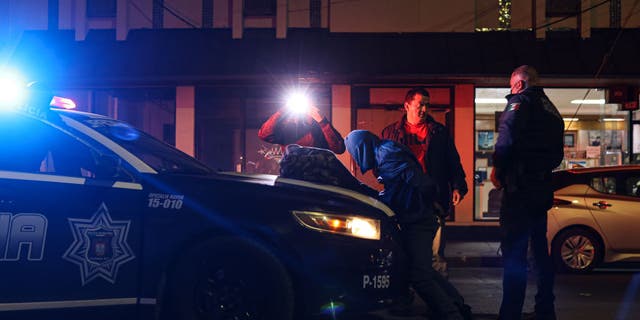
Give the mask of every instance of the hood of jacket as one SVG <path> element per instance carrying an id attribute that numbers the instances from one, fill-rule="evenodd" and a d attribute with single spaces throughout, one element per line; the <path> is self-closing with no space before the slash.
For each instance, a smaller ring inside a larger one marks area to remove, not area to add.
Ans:
<path id="1" fill-rule="evenodd" d="M 344 141 L 347 150 L 351 155 L 363 174 L 369 170 L 376 168 L 376 155 L 378 147 L 380 144 L 380 140 L 377 136 L 370 132 L 365 130 L 355 130 L 348 134 Z"/>

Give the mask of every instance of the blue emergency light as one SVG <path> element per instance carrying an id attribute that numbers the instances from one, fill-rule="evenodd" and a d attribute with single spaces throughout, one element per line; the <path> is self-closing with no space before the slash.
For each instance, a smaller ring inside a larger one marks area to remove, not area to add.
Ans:
<path id="1" fill-rule="evenodd" d="M 24 104 L 26 96 L 26 85 L 18 76 L 11 74 L 7 74 L 0 77 L 0 110 L 12 110 Z"/>
<path id="2" fill-rule="evenodd" d="M 37 108 L 46 109 L 53 107 L 67 109 L 75 109 L 76 105 L 74 101 L 70 99 L 53 95 L 51 91 L 43 88 L 34 82 L 27 84 L 18 76 L 12 74 L 8 74 L 0 77 L 0 111 L 8 111 L 23 110 L 29 108 Z"/>

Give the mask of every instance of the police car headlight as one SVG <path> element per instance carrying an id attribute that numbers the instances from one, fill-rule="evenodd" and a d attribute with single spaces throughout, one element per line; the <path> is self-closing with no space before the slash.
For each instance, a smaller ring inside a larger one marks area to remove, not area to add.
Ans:
<path id="1" fill-rule="evenodd" d="M 367 239 L 380 240 L 380 222 L 379 220 L 356 216 L 330 214 L 318 212 L 302 211 L 292 211 L 295 218 L 304 226 L 311 229 L 323 232 L 327 232 Z"/>

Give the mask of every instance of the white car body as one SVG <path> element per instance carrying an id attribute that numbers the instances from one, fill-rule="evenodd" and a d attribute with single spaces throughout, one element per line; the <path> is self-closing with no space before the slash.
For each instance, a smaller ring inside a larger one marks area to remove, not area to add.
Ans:
<path id="1" fill-rule="evenodd" d="M 560 263 L 560 269 L 577 272 L 588 271 L 602 262 L 608 263 L 622 261 L 640 261 L 640 166 L 636 165 L 574 169 L 554 173 L 554 182 L 558 189 L 554 192 L 555 206 L 549 210 L 548 235 L 551 251 L 556 263 L 565 261 L 565 264 Z"/>

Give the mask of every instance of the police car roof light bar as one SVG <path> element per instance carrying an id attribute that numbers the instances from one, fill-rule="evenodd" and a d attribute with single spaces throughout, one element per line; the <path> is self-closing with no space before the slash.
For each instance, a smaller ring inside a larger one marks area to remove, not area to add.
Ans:
<path id="1" fill-rule="evenodd" d="M 50 106 L 55 107 L 66 109 L 75 109 L 76 107 L 76 103 L 72 100 L 71 99 L 57 96 L 53 96 L 53 97 L 50 103 Z"/>

